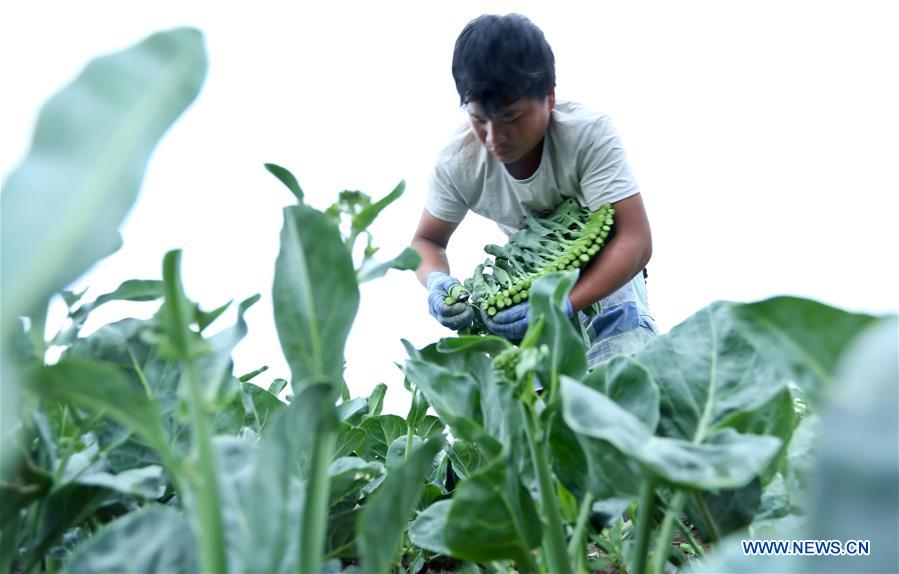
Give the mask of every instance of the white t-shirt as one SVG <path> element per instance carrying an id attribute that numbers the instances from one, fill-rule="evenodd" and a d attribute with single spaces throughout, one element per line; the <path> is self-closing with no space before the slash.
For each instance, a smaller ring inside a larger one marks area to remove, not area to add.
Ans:
<path id="1" fill-rule="evenodd" d="M 575 102 L 557 101 L 545 137 L 540 165 L 532 177 L 518 181 L 508 173 L 503 164 L 481 145 L 469 124 L 460 127 L 439 155 L 437 163 L 429 181 L 429 191 L 425 205 L 428 212 L 436 218 L 453 223 L 459 223 L 469 210 L 496 222 L 504 233 L 510 235 L 524 226 L 526 213 L 550 211 L 565 199 L 573 197 L 583 206 L 593 211 L 605 203 L 613 203 L 639 193 L 616 130 L 607 115 L 592 112 Z"/>

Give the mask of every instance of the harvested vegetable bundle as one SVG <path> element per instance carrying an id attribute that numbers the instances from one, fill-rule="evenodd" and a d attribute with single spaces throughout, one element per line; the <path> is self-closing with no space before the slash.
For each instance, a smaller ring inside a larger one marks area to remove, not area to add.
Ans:
<path id="1" fill-rule="evenodd" d="M 485 252 L 492 256 L 476 267 L 472 277 L 463 282 L 468 293 L 457 294 L 447 298 L 449 305 L 466 299 L 484 315 L 493 317 L 497 312 L 529 299 L 531 283 L 544 274 L 586 266 L 605 244 L 614 222 L 614 209 L 607 203 L 594 212 L 580 207 L 574 199 L 563 201 L 551 214 L 541 217 L 529 214 L 524 228 L 512 235 L 505 247 L 492 244 L 485 246 Z M 484 331 L 480 327 L 474 331 Z"/>

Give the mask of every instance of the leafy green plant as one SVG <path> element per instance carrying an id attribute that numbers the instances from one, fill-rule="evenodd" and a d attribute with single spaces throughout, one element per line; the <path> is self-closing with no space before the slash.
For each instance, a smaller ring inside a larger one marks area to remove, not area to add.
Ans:
<path id="1" fill-rule="evenodd" d="M 132 280 L 85 303 L 84 293 L 60 292 L 69 310 L 65 326 L 44 340 L 47 299 L 116 245 L 115 229 L 136 194 L 148 154 L 161 134 L 197 93 L 206 66 L 200 35 L 188 29 L 159 34 L 124 52 L 99 59 L 45 108 L 30 156 L 3 191 L 3 455 L 0 482 L 0 570 L 18 572 L 245 572 L 423 572 L 431 566 L 463 572 L 585 572 L 600 566 L 635 572 L 696 568 L 735 570 L 730 535 L 800 533 L 806 513 L 816 517 L 816 525 L 850 522 L 878 545 L 888 546 L 896 517 L 877 514 L 895 492 L 895 468 L 861 456 L 845 463 L 851 447 L 818 413 L 836 391 L 865 394 L 856 381 L 871 381 L 870 395 L 895 396 L 895 318 L 880 320 L 789 296 L 749 304 L 715 302 L 631 356 L 615 356 L 588 372 L 584 341 L 562 308 L 576 277 L 565 257 L 610 231 L 609 210 L 588 217 L 564 203 L 550 219 L 531 219 L 529 229 L 504 248 L 490 247 L 496 285 L 470 285 L 475 305 L 518 284 L 532 307 L 533 321 L 520 345 L 490 335 L 446 338 L 419 349 L 405 342 L 409 358 L 401 367 L 412 402 L 406 417 L 382 413 L 387 386 L 379 384 L 369 397 L 352 397 L 344 376 L 345 344 L 360 303 L 359 285 L 395 269 L 414 269 L 420 261 L 412 249 L 380 262 L 369 227 L 403 192 L 403 183 L 378 201 L 358 191 L 345 191 L 323 211 L 309 205 L 295 175 L 281 165 L 264 166 L 291 191 L 296 203 L 285 208 L 271 295 L 279 339 L 291 376 L 259 386 L 266 367 L 235 374 L 231 353 L 248 332 L 245 315 L 261 296 L 239 302 L 235 323 L 211 336 L 210 328 L 231 304 L 207 309 L 186 297 L 180 279 L 180 250 L 166 253 L 159 278 Z M 832 420 L 870 445 L 895 434 L 895 415 L 860 401 L 842 394 Z M 95 309 L 123 300 L 159 306 L 151 319 L 122 318 L 85 336 L 81 328 Z M 68 218 L 57 188 L 91 205 L 110 202 L 108 218 L 93 227 Z M 817 465 L 852 484 L 875 485 L 870 497 L 829 482 L 813 497 L 804 496 Z M 30 241 L 19 221 L 33 220 L 49 209 L 41 241 Z M 877 518 L 875 529 L 859 526 L 852 508 L 864 508 Z M 856 532 L 829 527 L 810 535 L 851 537 Z M 64 348 L 56 364 L 48 364 L 45 350 L 50 344 Z M 73 107 L 86 94 L 107 104 Z M 840 363 L 838 358 L 860 332 L 864 337 Z M 80 113 L 94 121 L 62 121 Z M 822 425 L 827 442 L 814 448 Z M 288 403 L 277 398 L 290 385 Z"/>

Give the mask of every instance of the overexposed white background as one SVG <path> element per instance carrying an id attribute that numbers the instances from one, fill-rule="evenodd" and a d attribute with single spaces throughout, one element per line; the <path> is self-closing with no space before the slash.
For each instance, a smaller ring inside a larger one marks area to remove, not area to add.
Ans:
<path id="1" fill-rule="evenodd" d="M 652 313 L 665 332 L 714 299 L 750 301 L 778 294 L 800 295 L 853 310 L 877 313 L 896 310 L 899 276 L 896 266 L 899 114 L 897 11 L 892 2 L 489 2 L 335 2 L 331 3 L 101 2 L 56 3 L 35 1 L 4 8 L 0 26 L 0 74 L 4 86 L 0 111 L 0 171 L 5 177 L 25 155 L 40 105 L 98 55 L 130 46 L 156 30 L 195 25 L 205 33 L 210 63 L 207 81 L 197 101 L 161 141 L 150 161 L 140 198 L 122 228 L 124 247 L 78 280 L 71 289 L 89 288 L 87 301 L 131 278 L 160 278 L 163 253 L 182 247 L 184 281 L 189 296 L 207 308 L 262 292 L 263 298 L 248 314 L 250 333 L 234 352 L 238 375 L 268 364 L 258 383 L 289 375 L 274 329 L 270 294 L 282 209 L 293 197 L 263 167 L 264 162 L 280 163 L 295 172 L 310 204 L 324 209 L 341 189 L 358 189 L 379 198 L 405 178 L 408 192 L 372 226 L 382 257 L 393 256 L 408 244 L 423 207 L 427 177 L 437 153 L 454 127 L 465 121 L 449 70 L 454 40 L 467 21 L 483 13 L 523 12 L 543 29 L 557 60 L 557 95 L 609 113 L 619 129 L 649 214 L 655 243 L 648 286 Z M 425 291 L 411 273 L 391 271 L 386 278 L 362 286 L 362 304 L 347 346 L 347 377 L 353 396 L 366 395 L 380 381 L 390 384 L 384 411 L 402 414 L 410 401 L 395 363 L 404 359 L 401 337 L 420 347 L 450 333 L 428 316 Z M 470 214 L 457 231 L 448 250 L 454 275 L 465 278 L 483 257 L 482 245 L 505 239 L 492 223 Z M 88 331 L 123 314 L 151 315 L 153 304 L 101 308 L 87 325 Z M 56 300 L 49 319 L 51 331 L 64 319 L 64 305 Z M 214 329 L 233 322 L 232 310 Z"/>

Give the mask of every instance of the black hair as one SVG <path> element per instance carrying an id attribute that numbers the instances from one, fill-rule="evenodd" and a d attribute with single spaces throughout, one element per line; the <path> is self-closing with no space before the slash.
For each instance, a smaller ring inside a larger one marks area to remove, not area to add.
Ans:
<path id="1" fill-rule="evenodd" d="M 519 14 L 502 15 L 483 15 L 468 23 L 458 37 L 455 45 L 452 64 L 452 72 L 462 106 L 472 101 L 480 103 L 486 113 L 491 114 L 522 97 L 543 98 L 555 88 L 555 68 L 554 55 L 541 30 L 527 18 Z"/>

